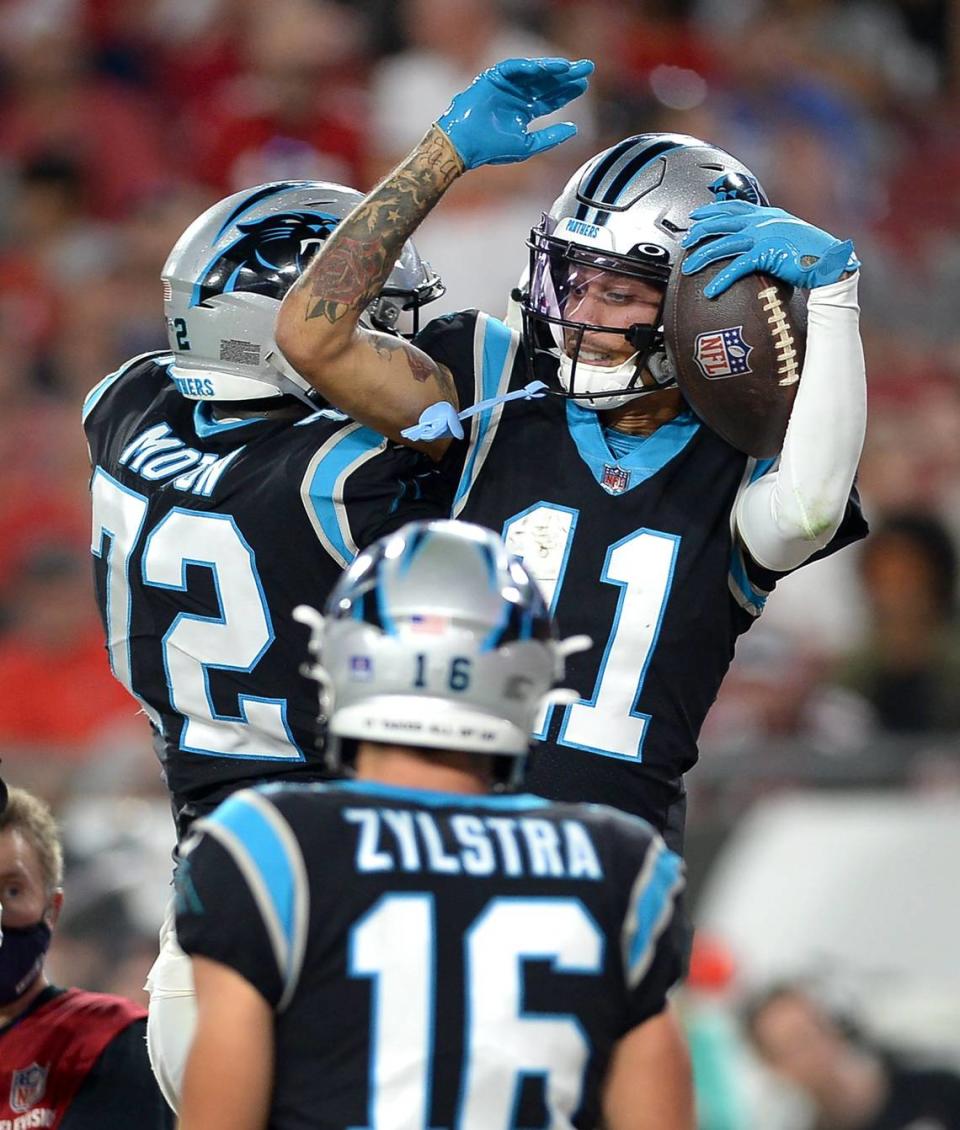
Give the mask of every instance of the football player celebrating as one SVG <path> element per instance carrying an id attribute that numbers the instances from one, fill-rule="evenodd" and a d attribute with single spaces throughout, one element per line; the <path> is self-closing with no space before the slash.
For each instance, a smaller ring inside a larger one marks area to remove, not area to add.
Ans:
<path id="1" fill-rule="evenodd" d="M 308 787 L 275 785 L 239 792 L 193 828 L 178 876 L 178 932 L 195 965 L 200 1018 L 184 1082 L 182 1130 L 291 1130 L 307 1126 L 395 1128 L 553 1126 L 620 1129 L 694 1126 L 690 1092 L 668 1086 L 643 1090 L 647 1020 L 660 1012 L 682 966 L 683 933 L 675 909 L 683 866 L 649 825 L 610 808 L 552 803 L 511 790 L 521 783 L 535 714 L 544 698 L 567 702 L 573 692 L 551 691 L 576 641 L 558 641 L 537 585 L 495 534 L 467 522 L 414 522 L 362 553 L 330 594 L 324 618 L 304 609 L 315 626 L 313 645 L 332 772 L 353 778 Z M 686 1068 L 679 1043 L 657 1066 L 664 1080 Z"/>
<path id="2" fill-rule="evenodd" d="M 92 461 L 93 540 L 97 597 L 105 625 L 111 667 L 148 714 L 181 836 L 197 814 L 212 810 L 231 790 L 266 778 L 315 779 L 323 768 L 315 747 L 315 693 L 300 669 L 304 630 L 291 619 L 294 606 L 329 590 L 359 548 L 413 517 L 445 514 L 450 502 L 428 458 L 397 446 L 326 406 L 275 348 L 274 319 L 284 293 L 337 223 L 361 198 L 355 191 L 323 182 L 280 182 L 233 194 L 207 210 L 182 235 L 163 268 L 164 305 L 171 349 L 133 358 L 93 389 L 84 406 L 84 420 Z M 190 971 L 167 921 L 150 983 L 150 1054 L 169 1102 L 174 1103 L 193 1009 Z M 401 314 L 443 291 L 412 245 L 405 245 L 362 318 L 387 331 Z"/>
<path id="3" fill-rule="evenodd" d="M 531 234 L 529 282 L 522 295 L 523 334 L 476 310 L 445 316 L 390 354 L 358 319 L 402 243 L 459 175 L 476 166 L 522 160 L 571 136 L 572 124 L 527 131 L 532 118 L 559 108 L 585 88 L 592 63 L 546 59 L 506 61 L 481 74 L 451 105 L 406 159 L 336 231 L 284 301 L 277 323 L 277 343 L 301 374 L 344 410 L 395 437 L 426 413 L 421 434 L 455 489 L 454 515 L 497 529 L 542 584 L 563 628 L 590 635 L 597 646 L 572 660 L 571 675 L 586 697 L 538 716 L 534 732 L 547 744 L 530 777 L 531 788 L 551 798 L 609 803 L 645 817 L 680 850 L 684 815 L 683 773 L 696 762 L 698 732 L 731 660 L 736 638 L 753 623 L 778 579 L 814 556 L 833 552 L 867 532 L 852 487 L 865 427 L 865 373 L 858 327 L 857 262 L 849 245 L 768 205 L 749 169 L 718 148 L 685 135 L 651 134 L 628 138 L 585 163 Z M 759 461 L 732 448 L 691 413 L 673 379 L 660 325 L 665 285 L 685 246 L 695 246 L 683 270 L 736 256 L 710 285 L 717 294 L 744 273 L 761 269 L 809 291 L 807 349 L 800 383 L 780 459 Z M 554 395 L 537 396 L 530 375 L 544 378 Z M 455 409 L 472 420 L 467 436 Z"/>
<path id="4" fill-rule="evenodd" d="M 595 647 L 572 658 L 570 676 L 585 697 L 538 714 L 533 729 L 545 746 L 527 782 L 533 791 L 553 799 L 607 803 L 646 818 L 680 851 L 685 813 L 684 773 L 696 762 L 698 733 L 733 655 L 736 639 L 752 625 L 779 578 L 816 556 L 832 553 L 867 533 L 853 486 L 865 429 L 865 372 L 858 325 L 858 263 L 845 243 L 768 205 L 756 178 L 736 158 L 696 138 L 661 133 L 628 138 L 585 163 L 532 233 L 523 334 L 476 310 L 439 319 L 403 348 L 387 352 L 359 319 L 398 250 L 457 177 L 474 167 L 517 161 L 561 143 L 576 131 L 569 123 L 528 130 L 533 119 L 559 108 L 585 90 L 592 62 L 522 58 L 492 66 L 457 97 L 409 155 L 344 222 L 285 299 L 277 323 L 277 342 L 297 370 L 337 406 L 394 438 L 425 416 L 421 431 L 456 493 L 453 514 L 499 531 L 542 585 L 563 629 L 592 636 Z M 684 243 L 697 246 L 683 269 L 698 269 L 716 258 L 732 260 L 711 285 L 718 294 L 741 273 L 762 270 L 808 291 L 808 340 L 800 384 L 779 459 L 759 461 L 734 449 L 692 415 L 671 376 L 660 327 L 665 283 L 680 260 Z M 670 1045 L 673 1020 L 667 1011 L 649 1023 Z M 553 395 L 531 398 L 531 376 L 544 379 Z M 457 409 L 472 421 L 466 436 Z"/>

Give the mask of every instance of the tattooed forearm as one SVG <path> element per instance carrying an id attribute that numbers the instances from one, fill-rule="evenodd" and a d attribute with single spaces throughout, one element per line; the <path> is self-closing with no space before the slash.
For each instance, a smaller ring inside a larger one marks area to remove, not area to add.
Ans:
<path id="1" fill-rule="evenodd" d="M 406 161 L 395 169 L 350 215 L 339 224 L 302 277 L 299 286 L 308 287 L 312 302 L 307 304 L 306 319 L 322 317 L 333 323 L 345 317 L 358 318 L 365 307 L 380 292 L 407 239 L 463 170 L 462 163 L 443 132 L 434 125 Z"/>
<path id="2" fill-rule="evenodd" d="M 457 400 L 456 386 L 451 373 L 446 367 L 436 362 L 426 354 L 401 338 L 394 338 L 384 335 L 377 335 L 371 339 L 371 345 L 382 360 L 391 361 L 396 354 L 406 361 L 413 379 L 419 383 L 424 383 L 432 378 L 436 384 L 441 398 L 456 404 Z"/>

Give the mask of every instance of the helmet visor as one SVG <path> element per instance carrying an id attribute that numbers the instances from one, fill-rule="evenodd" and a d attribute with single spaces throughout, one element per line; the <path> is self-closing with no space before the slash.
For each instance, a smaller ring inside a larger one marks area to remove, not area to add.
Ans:
<path id="1" fill-rule="evenodd" d="M 644 360 L 659 341 L 664 287 L 663 268 L 550 236 L 543 230 L 536 230 L 531 237 L 530 289 L 524 304 L 526 314 L 549 332 L 537 334 L 540 344 L 558 357 L 563 354 L 575 361 L 603 367 L 616 367 L 636 353 Z"/>

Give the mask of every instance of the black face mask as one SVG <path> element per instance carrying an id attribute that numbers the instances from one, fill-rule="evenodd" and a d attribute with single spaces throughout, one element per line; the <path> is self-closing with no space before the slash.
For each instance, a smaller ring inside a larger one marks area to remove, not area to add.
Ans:
<path id="1" fill-rule="evenodd" d="M 7 1005 L 18 999 L 35 981 L 42 971 L 45 957 L 52 938 L 51 928 L 43 918 L 36 923 L 25 927 L 7 927 L 3 931 L 0 947 L 0 1006 Z"/>

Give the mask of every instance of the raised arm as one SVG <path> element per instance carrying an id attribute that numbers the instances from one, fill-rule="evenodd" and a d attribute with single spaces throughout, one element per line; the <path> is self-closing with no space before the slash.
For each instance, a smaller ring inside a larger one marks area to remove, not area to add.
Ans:
<path id="1" fill-rule="evenodd" d="M 276 326 L 275 340 L 288 361 L 330 402 L 381 433 L 399 440 L 401 429 L 416 422 L 424 409 L 441 399 L 457 405 L 456 389 L 450 372 L 407 341 L 363 326 L 359 321 L 367 305 L 379 294 L 404 244 L 456 178 L 467 170 L 486 164 L 511 163 L 556 146 L 577 132 L 572 123 L 559 123 L 531 133 L 527 128 L 533 119 L 556 110 L 583 92 L 594 65 L 585 59 L 575 63 L 562 59 L 507 60 L 483 72 L 453 102 L 409 155 L 340 224 L 282 302 Z"/>
<path id="2" fill-rule="evenodd" d="M 379 294 L 406 240 L 464 169 L 447 135 L 435 124 L 409 155 L 341 223 L 285 297 L 276 321 L 275 340 L 289 363 L 330 402 L 371 428 L 396 440 L 402 428 L 415 422 L 424 408 L 441 399 L 457 404 L 456 388 L 449 372 L 405 339 L 363 326 L 358 322 L 368 304 Z"/>
<path id="3" fill-rule="evenodd" d="M 809 289 L 806 355 L 778 466 L 751 484 L 742 494 L 735 518 L 738 534 L 754 559 L 767 569 L 782 573 L 797 567 L 831 541 L 843 520 L 864 441 L 866 421 L 866 376 L 859 326 L 857 291 L 860 264 L 849 241 L 842 241 L 781 210 L 739 202 L 725 202 L 694 210 L 692 218 L 698 221 L 685 238 L 684 243 L 703 245 L 685 261 L 683 271 L 689 274 L 718 259 L 733 259 L 704 291 L 709 296 L 720 292 L 738 278 L 753 271 L 765 271 L 795 286 Z"/>

